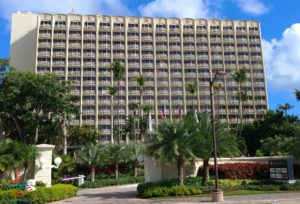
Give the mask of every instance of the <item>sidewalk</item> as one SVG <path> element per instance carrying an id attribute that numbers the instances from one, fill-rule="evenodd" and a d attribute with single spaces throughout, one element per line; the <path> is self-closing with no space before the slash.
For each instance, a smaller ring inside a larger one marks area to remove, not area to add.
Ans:
<path id="1" fill-rule="evenodd" d="M 146 199 L 136 198 L 137 194 L 136 189 L 137 184 L 131 184 L 129 185 L 113 186 L 109 187 L 90 189 L 83 189 L 78 191 L 77 196 L 66 200 L 55 202 L 52 204 L 64 204 L 68 203 L 81 204 L 81 203 L 88 204 L 109 203 L 114 204 L 140 204 L 152 203 L 169 204 L 173 203 L 180 204 L 185 204 L 198 203 L 202 204 L 211 203 L 211 197 L 205 197 L 197 196 L 181 198 L 166 198 L 150 199 Z M 224 196 L 224 204 L 261 204 L 300 204 L 300 193 L 299 192 L 295 193 L 285 193 L 267 194 L 251 195 L 229 196 Z"/>

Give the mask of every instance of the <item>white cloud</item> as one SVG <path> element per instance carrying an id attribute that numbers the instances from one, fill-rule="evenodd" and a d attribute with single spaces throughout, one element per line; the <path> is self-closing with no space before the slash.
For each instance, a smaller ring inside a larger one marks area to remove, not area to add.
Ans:
<path id="1" fill-rule="evenodd" d="M 203 0 L 153 0 L 146 4 L 141 5 L 138 9 L 142 16 L 157 17 L 167 17 L 188 18 L 211 18 L 215 16 L 214 12 L 210 9 L 210 5 L 209 1 Z"/>
<path id="2" fill-rule="evenodd" d="M 296 88 L 300 88 L 300 23 L 294 24 L 283 32 L 281 39 L 273 39 L 270 41 L 263 40 L 263 45 L 264 55 L 266 70 L 266 76 L 268 81 L 268 85 L 271 90 L 291 90 Z"/>
<path id="3" fill-rule="evenodd" d="M 265 5 L 259 0 L 236 0 L 238 7 L 240 7 L 241 8 L 243 12 L 248 13 L 254 15 L 260 15 L 269 12 L 269 8 Z"/>
<path id="4" fill-rule="evenodd" d="M 74 10 L 74 13 L 83 14 L 93 14 L 98 13 L 114 15 L 130 15 L 131 13 L 127 6 L 123 2 L 123 0 L 0 0 L 0 16 L 10 22 L 11 14 L 18 11 L 25 12 L 38 12 L 61 13 L 68 13 Z"/>

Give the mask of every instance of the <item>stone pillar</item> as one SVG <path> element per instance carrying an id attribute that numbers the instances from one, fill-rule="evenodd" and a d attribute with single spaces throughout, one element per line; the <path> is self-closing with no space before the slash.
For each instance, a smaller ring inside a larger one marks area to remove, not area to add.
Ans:
<path id="1" fill-rule="evenodd" d="M 54 145 L 42 144 L 38 144 L 40 145 L 36 145 L 40 154 L 40 155 L 35 161 L 35 170 L 34 179 L 37 181 L 41 181 L 46 184 L 47 188 L 51 186 L 51 182 L 52 160 L 52 150 L 53 150 L 55 146 Z"/>

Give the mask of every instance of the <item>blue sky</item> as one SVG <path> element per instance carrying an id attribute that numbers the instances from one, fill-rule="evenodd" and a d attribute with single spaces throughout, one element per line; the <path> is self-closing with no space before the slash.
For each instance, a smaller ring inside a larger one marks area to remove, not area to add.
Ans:
<path id="1" fill-rule="evenodd" d="M 18 11 L 25 12 L 43 12 L 68 13 L 73 9 L 75 13 L 86 14 L 92 14 L 99 13 L 113 15 L 164 17 L 216 18 L 231 19 L 258 20 L 261 24 L 266 74 L 268 90 L 269 105 L 270 109 L 275 109 L 278 104 L 290 103 L 295 107 L 289 112 L 300 116 L 300 102 L 296 101 L 293 93 L 295 88 L 300 89 L 300 1 L 298 0 L 203 0 L 0 0 L 0 57 L 9 57 L 10 25 L 11 14 Z"/>

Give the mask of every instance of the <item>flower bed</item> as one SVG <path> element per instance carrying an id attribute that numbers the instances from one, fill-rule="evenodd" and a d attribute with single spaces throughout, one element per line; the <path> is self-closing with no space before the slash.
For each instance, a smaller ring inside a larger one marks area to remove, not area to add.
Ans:
<path id="1" fill-rule="evenodd" d="M 54 185 L 51 187 L 39 187 L 34 191 L 29 192 L 25 192 L 24 190 L 19 189 L 15 189 L 1 190 L 0 193 L 0 203 L 14 203 L 18 202 L 29 203 L 34 203 L 41 204 L 56 201 L 61 200 L 75 196 L 78 189 L 78 188 L 72 185 L 62 184 L 56 184 L 58 185 Z"/>

